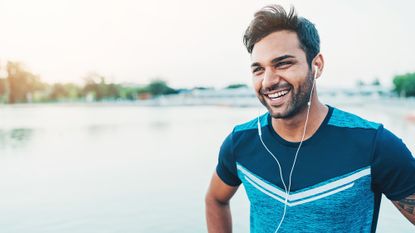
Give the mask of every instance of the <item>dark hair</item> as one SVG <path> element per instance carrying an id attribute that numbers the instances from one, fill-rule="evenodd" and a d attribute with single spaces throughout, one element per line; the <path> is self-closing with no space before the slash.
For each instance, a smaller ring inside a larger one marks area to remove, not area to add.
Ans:
<path id="1" fill-rule="evenodd" d="M 246 30 L 243 39 L 243 41 L 249 53 L 251 53 L 255 44 L 265 37 L 274 32 L 284 30 L 292 31 L 296 33 L 300 43 L 300 47 L 306 54 L 307 61 L 310 66 L 313 59 L 320 51 L 320 41 L 317 29 L 316 30 L 315 25 L 308 20 L 302 17 L 298 17 L 293 6 L 291 7 L 288 14 L 283 7 L 279 5 L 267 5 L 259 11 L 255 13 L 254 18 Z"/>

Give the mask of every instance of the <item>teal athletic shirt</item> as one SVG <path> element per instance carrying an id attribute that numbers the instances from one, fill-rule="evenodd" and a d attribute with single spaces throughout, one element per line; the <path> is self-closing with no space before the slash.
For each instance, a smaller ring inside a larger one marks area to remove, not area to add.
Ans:
<path id="1" fill-rule="evenodd" d="M 329 106 L 329 111 L 324 121 L 312 137 L 303 142 L 292 176 L 292 186 L 289 194 L 287 212 L 279 232 L 375 232 L 377 223 L 382 193 L 392 200 L 399 200 L 415 193 L 415 160 L 403 142 L 380 124 L 370 122 L 354 115 Z M 277 164 L 260 142 L 257 127 L 257 118 L 244 124 L 236 126 L 230 135 L 226 138 L 221 147 L 216 172 L 226 185 L 235 186 L 243 184 L 250 202 L 250 228 L 252 233 L 274 233 L 283 214 L 285 194 L 281 181 Z M 280 162 L 285 182 L 288 187 L 288 178 L 299 143 L 288 142 L 279 136 L 272 128 L 270 114 L 266 113 L 260 117 L 263 141 Z"/>

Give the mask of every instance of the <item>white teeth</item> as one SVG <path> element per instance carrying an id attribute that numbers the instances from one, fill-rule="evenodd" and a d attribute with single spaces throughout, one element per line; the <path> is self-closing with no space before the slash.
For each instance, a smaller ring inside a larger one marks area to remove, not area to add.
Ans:
<path id="1" fill-rule="evenodd" d="M 282 96 L 288 93 L 289 91 L 287 90 L 283 90 L 285 91 L 281 91 L 271 94 L 268 95 L 269 98 L 277 98 Z"/>

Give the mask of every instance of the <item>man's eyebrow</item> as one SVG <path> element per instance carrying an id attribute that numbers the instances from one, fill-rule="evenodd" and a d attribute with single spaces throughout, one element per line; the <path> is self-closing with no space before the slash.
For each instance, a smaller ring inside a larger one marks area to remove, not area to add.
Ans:
<path id="1" fill-rule="evenodd" d="M 294 56 L 290 55 L 282 55 L 284 56 L 277 57 L 272 60 L 271 63 L 276 63 L 285 59 L 290 58 L 294 58 Z M 255 62 L 251 64 L 251 67 L 254 67 L 261 66 L 259 62 Z"/>
<path id="2" fill-rule="evenodd" d="M 272 63 L 276 63 L 282 60 L 289 58 L 294 58 L 294 56 L 290 55 L 284 55 L 273 59 L 271 62 Z"/>
<path id="3" fill-rule="evenodd" d="M 260 63 L 259 62 L 255 62 L 251 64 L 251 68 L 260 66 Z"/>

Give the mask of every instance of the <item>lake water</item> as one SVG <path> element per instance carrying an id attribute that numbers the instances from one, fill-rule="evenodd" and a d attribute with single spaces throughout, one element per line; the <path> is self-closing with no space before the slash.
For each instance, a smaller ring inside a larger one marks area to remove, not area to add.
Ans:
<path id="1" fill-rule="evenodd" d="M 0 232 L 13 233 L 125 233 L 134 232 L 147 233 L 176 232 L 185 233 L 206 232 L 204 213 L 204 195 L 216 163 L 219 146 L 234 125 L 253 118 L 259 111 L 255 108 L 204 107 L 149 107 L 106 105 L 18 105 L 0 107 Z M 380 105 L 345 106 L 345 110 L 350 110 L 372 120 L 383 122 L 387 128 L 403 138 L 413 152 L 415 143 L 415 125 L 404 119 L 410 108 L 388 109 Z M 384 198 L 379 221 L 378 232 L 414 232 L 414 227 Z M 244 190 L 240 189 L 231 203 L 233 214 L 235 232 L 249 232 L 249 206 Z"/>

